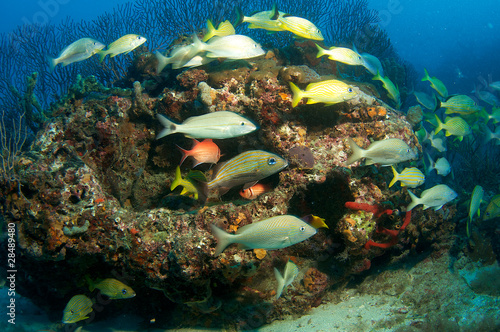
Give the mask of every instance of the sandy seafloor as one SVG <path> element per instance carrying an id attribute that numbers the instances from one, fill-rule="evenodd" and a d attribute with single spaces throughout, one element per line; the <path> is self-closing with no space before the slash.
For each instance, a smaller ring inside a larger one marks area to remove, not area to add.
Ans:
<path id="1" fill-rule="evenodd" d="M 294 331 L 393 331 L 397 330 L 412 331 L 454 331 L 493 331 L 500 326 L 500 269 L 497 264 L 482 267 L 465 257 L 453 259 L 446 253 L 436 253 L 432 256 L 415 258 L 407 257 L 383 271 L 377 271 L 366 278 L 354 288 L 345 288 L 334 292 L 325 298 L 331 298 L 332 302 L 323 304 L 301 317 L 292 317 L 259 327 L 255 331 L 269 332 Z M 56 331 L 56 322 L 50 322 L 44 312 L 32 305 L 28 299 L 17 298 L 16 326 L 7 323 L 6 308 L 6 298 L 7 288 L 2 288 L 1 293 L 2 301 L 0 331 Z M 140 331 L 141 318 L 132 316 L 121 316 L 84 325 L 80 332 L 91 331 Z M 193 328 L 185 328 L 164 330 L 153 325 L 147 331 L 215 331 L 219 329 Z"/>

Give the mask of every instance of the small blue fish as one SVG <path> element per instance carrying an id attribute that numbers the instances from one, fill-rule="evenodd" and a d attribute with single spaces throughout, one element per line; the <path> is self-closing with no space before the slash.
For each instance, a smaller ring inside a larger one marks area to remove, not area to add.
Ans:
<path id="1" fill-rule="evenodd" d="M 281 249 L 303 241 L 316 234 L 317 230 L 306 222 L 294 216 L 288 215 L 282 215 L 269 218 L 261 221 L 246 225 L 238 229 L 235 235 L 228 233 L 214 225 L 210 225 L 218 243 L 215 252 L 216 257 L 228 246 L 233 243 L 238 243 L 240 249 L 264 249 L 268 250 Z"/>

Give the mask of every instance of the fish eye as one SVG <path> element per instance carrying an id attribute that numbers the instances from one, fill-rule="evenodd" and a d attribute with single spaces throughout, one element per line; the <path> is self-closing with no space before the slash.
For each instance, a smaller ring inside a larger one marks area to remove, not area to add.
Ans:
<path id="1" fill-rule="evenodd" d="M 298 229 L 302 232 L 304 232 L 305 231 L 305 227 L 303 226 L 302 226 Z"/>
<path id="2" fill-rule="evenodd" d="M 72 310 L 69 311 L 71 312 L 69 313 L 74 314 L 74 311 Z"/>
<path id="3" fill-rule="evenodd" d="M 245 126 L 245 122 L 241 122 L 240 126 L 241 124 L 241 126 Z"/>
<path id="4" fill-rule="evenodd" d="M 276 159 L 272 157 L 268 159 L 268 164 L 271 165 L 275 165 L 276 163 Z"/>
<path id="5" fill-rule="evenodd" d="M 125 295 L 127 294 L 127 290 L 126 289 L 122 289 L 122 294 Z"/>
<path id="6" fill-rule="evenodd" d="M 353 91 L 353 89 L 349 87 L 348 90 L 349 93 L 352 93 Z"/>

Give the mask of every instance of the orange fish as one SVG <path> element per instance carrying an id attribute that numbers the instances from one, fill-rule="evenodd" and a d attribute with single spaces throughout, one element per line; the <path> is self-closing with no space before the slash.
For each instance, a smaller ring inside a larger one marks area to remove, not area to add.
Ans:
<path id="1" fill-rule="evenodd" d="M 258 197 L 258 196 L 271 190 L 271 186 L 263 184 L 258 183 L 253 186 L 249 188 L 240 191 L 240 195 L 244 198 L 252 200 Z"/>
<path id="2" fill-rule="evenodd" d="M 200 142 L 195 139 L 194 138 L 193 147 L 191 150 L 185 150 L 177 146 L 183 154 L 180 164 L 180 166 L 187 157 L 191 156 L 195 159 L 195 163 L 193 167 L 203 163 L 211 163 L 215 164 L 219 161 L 220 157 L 220 150 L 218 146 L 210 139 L 206 139 Z"/>

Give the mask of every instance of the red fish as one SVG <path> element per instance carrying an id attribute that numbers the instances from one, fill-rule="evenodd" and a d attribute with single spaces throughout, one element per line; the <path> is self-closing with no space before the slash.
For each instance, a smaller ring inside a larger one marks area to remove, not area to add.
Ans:
<path id="1" fill-rule="evenodd" d="M 240 195 L 244 198 L 252 200 L 256 198 L 260 195 L 271 190 L 271 187 L 268 185 L 258 183 L 253 186 L 249 188 L 240 191 Z"/>
<path id="2" fill-rule="evenodd" d="M 193 147 L 191 150 L 185 150 L 177 146 L 183 154 L 180 164 L 181 165 L 186 158 L 190 156 L 194 157 L 195 163 L 193 167 L 195 167 L 200 164 L 205 163 L 211 163 L 215 164 L 219 161 L 220 157 L 220 150 L 218 146 L 210 139 L 206 139 L 200 142 L 195 139 L 194 138 Z"/>

